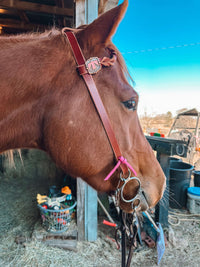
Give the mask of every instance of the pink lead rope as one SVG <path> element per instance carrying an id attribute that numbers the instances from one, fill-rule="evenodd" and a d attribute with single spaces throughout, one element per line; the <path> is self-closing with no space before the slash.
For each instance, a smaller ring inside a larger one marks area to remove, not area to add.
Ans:
<path id="1" fill-rule="evenodd" d="M 116 165 L 115 166 L 111 171 L 106 177 L 104 180 L 105 181 L 106 181 L 111 177 L 121 164 L 125 164 L 134 174 L 136 177 L 137 175 L 137 174 L 135 170 L 133 168 L 127 161 L 123 156 L 119 156 L 121 157 L 118 157 L 118 161 Z"/>

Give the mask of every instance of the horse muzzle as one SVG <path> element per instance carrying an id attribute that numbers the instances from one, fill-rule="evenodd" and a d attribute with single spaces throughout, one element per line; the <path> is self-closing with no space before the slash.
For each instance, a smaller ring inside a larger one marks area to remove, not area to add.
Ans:
<path id="1" fill-rule="evenodd" d="M 149 209 L 149 205 L 144 194 L 142 190 L 141 189 L 135 197 L 134 196 L 134 201 L 130 202 L 123 201 L 120 197 L 118 201 L 119 208 L 120 207 L 124 212 L 128 213 L 131 213 L 135 211 L 145 211 Z"/>

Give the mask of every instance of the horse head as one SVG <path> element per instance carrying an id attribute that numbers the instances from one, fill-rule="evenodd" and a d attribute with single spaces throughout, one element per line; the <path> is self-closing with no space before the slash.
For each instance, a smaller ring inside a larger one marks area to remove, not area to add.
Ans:
<path id="1" fill-rule="evenodd" d="M 111 38 L 116 30 L 118 25 L 126 10 L 128 1 L 124 1 L 124 3 L 102 15 L 92 23 L 74 30 L 75 35 L 86 59 L 95 56 L 104 60 L 102 69 L 97 74 L 93 75 L 94 80 L 97 87 L 103 103 L 109 117 L 120 148 L 123 154 L 136 171 L 141 184 L 140 196 L 140 208 L 143 210 L 156 204 L 162 196 L 165 185 L 165 177 L 157 160 L 141 129 L 137 113 L 138 95 L 128 82 L 126 68 L 123 60 L 119 52 L 112 42 Z M 46 139 L 45 146 L 57 163 L 73 176 L 77 176 L 81 177 L 96 190 L 111 193 L 115 191 L 117 187 L 122 186 L 119 179 L 120 173 L 120 169 L 107 181 L 103 180 L 113 167 L 114 161 L 113 152 L 99 117 L 82 78 L 76 70 L 76 63 L 68 42 L 66 39 L 66 43 L 70 59 L 65 79 L 68 90 L 63 92 L 59 102 L 59 108 L 52 114 L 45 131 Z M 120 207 L 124 210 L 130 212 L 133 207 L 131 203 L 124 201 L 124 199 L 132 199 L 138 194 L 138 180 L 134 179 L 125 185 L 124 184 L 123 193 L 124 198 L 119 197 Z M 52 141 L 52 132 L 56 132 L 56 139 Z M 139 204 L 136 200 L 135 205 Z"/>
<path id="2" fill-rule="evenodd" d="M 121 55 L 111 40 L 127 8 L 129 1 L 125 0 L 122 4 L 103 14 L 89 25 L 85 25 L 76 29 L 72 29 L 84 56 L 87 59 L 94 57 L 100 58 L 102 67 L 98 73 L 94 74 L 93 78 L 106 111 L 110 120 L 113 131 L 123 156 L 135 170 L 137 174 L 137 179 L 131 179 L 127 184 L 120 180 L 121 173 L 120 168 L 106 181 L 104 179 L 113 168 L 116 163 L 111 146 L 99 116 L 82 77 L 77 71 L 77 66 L 69 43 L 64 33 L 59 31 L 53 31 L 49 34 L 22 35 L 21 37 L 6 37 L 0 39 L 0 68 L 1 90 L 0 123 L 1 127 L 0 144 L 0 151 L 17 148 L 39 148 L 49 153 L 58 166 L 63 168 L 65 172 L 74 177 L 80 177 L 97 190 L 111 194 L 123 186 L 123 194 L 119 195 L 119 205 L 125 212 L 131 212 L 134 207 L 129 201 L 137 195 L 141 201 L 133 203 L 143 210 L 153 206 L 161 199 L 165 186 L 165 176 L 153 152 L 142 131 L 137 114 L 137 109 L 139 98 L 137 93 L 128 82 L 127 77 L 128 73 Z"/>

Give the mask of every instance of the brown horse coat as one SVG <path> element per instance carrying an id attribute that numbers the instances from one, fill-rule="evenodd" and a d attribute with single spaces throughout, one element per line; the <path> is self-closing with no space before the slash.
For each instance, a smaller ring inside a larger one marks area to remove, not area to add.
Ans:
<path id="1" fill-rule="evenodd" d="M 0 151 L 19 148 L 39 148 L 49 153 L 55 162 L 69 174 L 75 177 L 80 176 L 89 184 L 97 190 L 109 193 L 116 190 L 119 180 L 119 169 L 108 181 L 104 181 L 105 176 L 109 173 L 115 163 L 112 150 L 98 115 L 81 76 L 77 74 L 75 61 L 67 39 L 60 31 L 52 30 L 53 31 L 41 34 L 30 34 L 0 38 L 0 127 L 1 131 L 0 138 Z M 162 196 L 165 185 L 165 177 L 155 157 L 151 148 L 143 134 L 136 111 L 131 110 L 124 106 L 123 102 L 133 98 L 138 104 L 138 95 L 127 81 L 125 65 L 119 52 L 110 40 L 126 10 L 128 1 L 122 4 L 102 15 L 92 23 L 76 30 L 75 33 L 86 60 L 92 56 L 103 57 L 112 57 L 113 53 L 118 57 L 111 67 L 103 67 L 101 71 L 93 76 L 100 95 L 107 111 L 114 131 L 123 155 L 136 170 L 141 181 L 144 199 L 141 204 L 141 208 L 152 207 L 159 201 Z M 136 191 L 135 183 L 131 183 L 125 189 L 126 198 L 132 198 Z M 121 207 L 127 211 L 131 211 L 131 205 L 121 202 Z"/>

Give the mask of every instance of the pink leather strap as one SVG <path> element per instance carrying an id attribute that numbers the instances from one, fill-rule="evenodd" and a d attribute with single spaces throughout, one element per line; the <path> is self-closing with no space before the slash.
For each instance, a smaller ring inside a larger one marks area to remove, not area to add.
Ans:
<path id="1" fill-rule="evenodd" d="M 116 159 L 118 161 L 122 156 L 119 146 L 112 128 L 111 125 L 108 115 L 105 109 L 95 83 L 92 77 L 89 73 L 85 71 L 85 59 L 82 53 L 81 49 L 73 32 L 69 31 L 65 31 L 65 33 L 68 39 L 75 58 L 79 70 L 87 86 L 88 90 L 96 108 L 103 125 L 108 138 L 113 151 Z M 119 165 L 122 170 L 123 174 L 126 174 L 128 171 L 127 165 L 123 163 Z"/>

